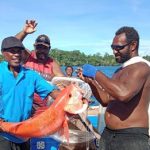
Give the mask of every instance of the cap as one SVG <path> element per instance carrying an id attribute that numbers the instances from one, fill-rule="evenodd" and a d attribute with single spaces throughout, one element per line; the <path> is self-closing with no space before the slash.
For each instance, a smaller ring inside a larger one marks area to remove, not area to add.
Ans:
<path id="1" fill-rule="evenodd" d="M 41 44 L 45 46 L 50 47 L 50 40 L 48 36 L 43 34 L 41 35 L 39 35 L 35 41 L 35 45 L 41 45 Z"/>
<path id="2" fill-rule="evenodd" d="M 9 37 L 8 37 L 4 39 L 3 40 L 1 45 L 1 49 L 2 51 L 6 49 L 17 47 L 20 48 L 25 49 L 25 48 L 21 41 L 15 37 L 11 36 Z"/>

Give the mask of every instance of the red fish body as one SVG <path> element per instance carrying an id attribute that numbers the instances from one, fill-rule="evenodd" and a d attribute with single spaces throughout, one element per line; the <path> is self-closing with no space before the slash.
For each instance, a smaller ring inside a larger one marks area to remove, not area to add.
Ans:
<path id="1" fill-rule="evenodd" d="M 59 95 L 50 107 L 46 110 L 40 114 L 35 117 L 29 119 L 22 122 L 17 123 L 5 122 L 1 121 L 0 126 L 3 131 L 6 132 L 13 134 L 16 136 L 24 138 L 39 137 L 47 136 L 56 132 L 63 128 L 63 127 L 66 123 L 66 115 L 69 110 L 71 110 L 71 113 L 76 114 L 83 106 L 82 96 L 80 91 L 75 85 L 71 85 L 69 86 L 63 90 L 61 92 Z M 71 108 L 72 106 L 72 110 Z"/>

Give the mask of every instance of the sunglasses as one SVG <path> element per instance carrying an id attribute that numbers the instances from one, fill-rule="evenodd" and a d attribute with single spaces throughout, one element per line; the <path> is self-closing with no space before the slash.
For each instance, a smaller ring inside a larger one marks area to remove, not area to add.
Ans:
<path id="1" fill-rule="evenodd" d="M 14 54 L 19 53 L 23 53 L 21 52 L 25 50 L 22 48 L 10 48 L 8 49 L 4 49 L 3 52 L 8 52 Z"/>
<path id="2" fill-rule="evenodd" d="M 131 43 L 128 43 L 124 45 L 113 45 L 112 43 L 111 48 L 118 51 L 119 51 L 125 48 L 126 46 L 130 44 Z"/>

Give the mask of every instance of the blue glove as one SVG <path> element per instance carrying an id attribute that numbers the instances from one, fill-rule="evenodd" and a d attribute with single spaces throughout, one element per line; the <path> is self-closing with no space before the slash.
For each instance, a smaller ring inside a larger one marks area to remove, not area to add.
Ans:
<path id="1" fill-rule="evenodd" d="M 92 65 L 88 64 L 84 64 L 86 65 L 83 65 L 82 71 L 83 70 L 82 72 L 83 76 L 95 78 L 96 74 L 97 70 L 98 71 L 96 67 Z"/>

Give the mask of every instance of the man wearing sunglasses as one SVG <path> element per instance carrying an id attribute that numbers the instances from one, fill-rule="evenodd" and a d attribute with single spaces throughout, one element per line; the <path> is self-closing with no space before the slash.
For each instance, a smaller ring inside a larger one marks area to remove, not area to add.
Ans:
<path id="1" fill-rule="evenodd" d="M 58 63 L 56 60 L 50 57 L 49 56 L 50 51 L 51 49 L 51 45 L 50 40 L 48 36 L 44 34 L 40 35 L 36 38 L 34 45 L 35 50 L 31 51 L 30 51 L 26 49 L 25 50 L 23 53 L 23 65 L 27 68 L 29 68 L 34 70 L 37 72 L 44 78 L 48 81 L 52 81 L 50 80 L 55 76 L 64 76 Z M 35 20 L 27 20 L 23 29 L 23 30 L 16 35 L 17 38 L 22 41 L 28 34 L 31 34 L 35 32 L 35 27 L 36 29 L 37 24 Z M 43 102 L 41 99 L 36 93 L 34 96 L 34 115 L 37 114 L 42 111 L 42 110 L 47 108 L 50 102 L 48 102 L 48 98 L 46 98 Z"/>
<path id="2" fill-rule="evenodd" d="M 105 119 L 106 127 L 103 132 L 100 141 L 100 150 L 149 150 L 150 146 L 148 142 L 149 136 L 148 132 L 149 128 L 149 117 L 148 110 L 150 98 L 150 63 L 138 55 L 139 41 L 139 36 L 137 31 L 132 27 L 121 27 L 116 33 L 111 46 L 117 62 L 122 64 L 122 67 L 117 70 L 114 74 L 112 78 L 109 78 L 95 67 L 89 64 L 85 64 L 83 67 L 83 70 L 78 73 L 81 78 L 90 84 L 94 95 L 99 101 L 103 106 L 107 107 L 105 114 Z"/>

